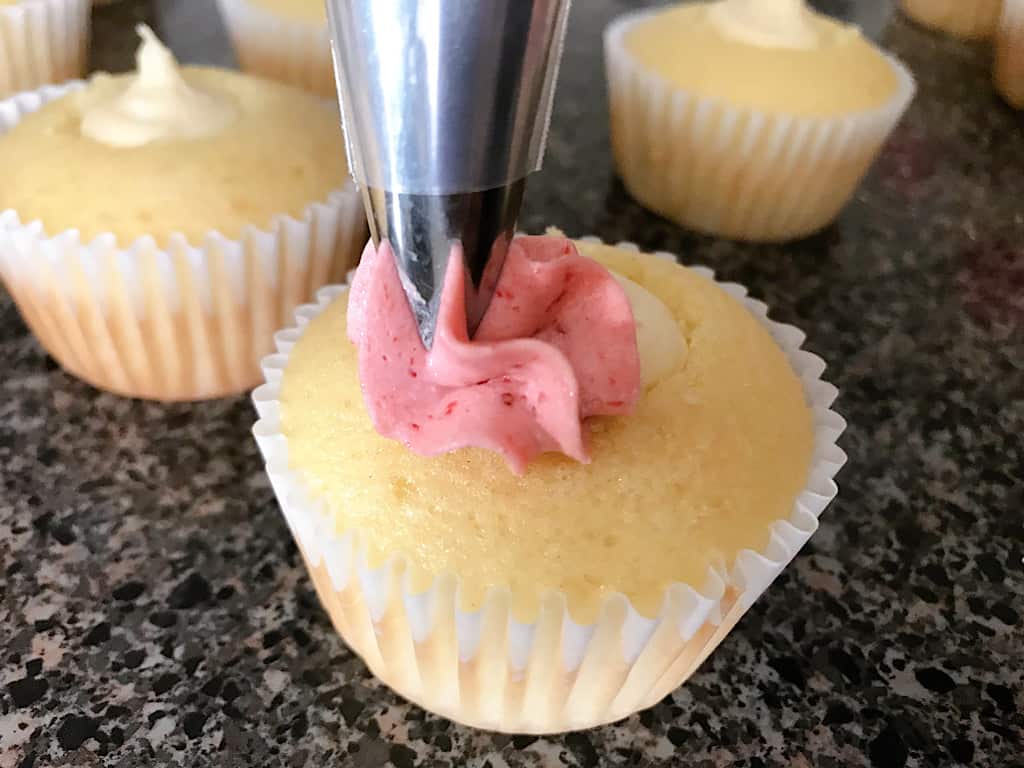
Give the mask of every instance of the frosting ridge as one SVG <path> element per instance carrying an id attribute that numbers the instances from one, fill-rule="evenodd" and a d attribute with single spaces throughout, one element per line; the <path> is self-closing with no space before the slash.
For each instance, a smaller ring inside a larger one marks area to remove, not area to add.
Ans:
<path id="1" fill-rule="evenodd" d="M 141 24 L 136 28 L 142 42 L 136 54 L 137 70 L 134 76 L 116 77 L 101 75 L 94 80 L 95 91 L 84 96 L 80 130 L 84 136 L 112 147 L 135 147 L 162 140 L 175 139 L 194 139 L 219 133 L 237 118 L 237 111 L 233 104 L 223 98 L 189 85 L 182 76 L 175 57 L 147 26 Z"/>
<path id="2" fill-rule="evenodd" d="M 713 24 L 723 35 L 748 43 L 764 47 L 811 49 L 818 47 L 821 42 L 819 34 L 813 23 L 813 15 L 804 0 L 719 0 L 709 7 L 708 14 Z"/>
<path id="3" fill-rule="evenodd" d="M 358 349 L 360 379 L 364 400 L 377 431 L 424 455 L 434 455 L 473 445 L 503 454 L 513 471 L 522 474 L 531 459 L 544 452 L 559 451 L 581 462 L 590 461 L 582 419 L 597 415 L 629 415 L 643 390 L 636 327 L 629 300 L 620 285 L 602 265 L 580 256 L 571 240 L 560 237 L 523 237 L 513 241 L 490 306 L 472 342 L 466 337 L 464 271 L 459 247 L 451 257 L 433 347 L 429 352 L 423 347 L 403 291 L 390 247 L 368 245 L 351 287 L 348 312 L 348 335 Z"/>

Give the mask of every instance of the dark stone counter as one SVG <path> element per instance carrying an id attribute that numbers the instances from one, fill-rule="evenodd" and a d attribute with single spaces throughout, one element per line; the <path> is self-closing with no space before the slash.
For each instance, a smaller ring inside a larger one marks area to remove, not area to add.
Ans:
<path id="1" fill-rule="evenodd" d="M 707 264 L 768 302 L 775 317 L 806 329 L 809 348 L 827 358 L 850 427 L 842 442 L 851 460 L 839 478 L 841 497 L 824 515 L 820 532 L 689 683 L 652 709 L 617 725 L 558 738 L 515 738 L 467 730 L 408 705 L 379 685 L 342 643 L 321 611 L 248 436 L 255 415 L 246 397 L 192 406 L 160 406 L 102 395 L 61 372 L 33 341 L 6 295 L 0 295 L 0 629 L 0 768 L 40 766 L 493 766 L 882 766 L 1020 766 L 1024 697 L 1024 232 L 1024 118 L 1006 108 L 991 91 L 987 47 L 944 40 L 893 19 L 882 40 L 911 66 L 921 84 L 918 99 L 854 201 L 833 228 L 809 240 L 783 247 L 742 246 L 689 234 L 641 210 L 614 179 L 609 160 L 600 32 L 614 15 L 640 4 L 623 0 L 583 0 L 576 5 L 546 169 L 532 184 L 523 228 L 536 232 L 547 225 L 680 253 L 686 262 Z M 211 26 L 170 15 L 174 3 L 123 3 L 96 11 L 94 64 L 117 69 L 131 63 L 133 20 L 165 25 L 177 50 L 217 59 L 225 50 L 205 42 L 197 54 L 185 44 Z"/>

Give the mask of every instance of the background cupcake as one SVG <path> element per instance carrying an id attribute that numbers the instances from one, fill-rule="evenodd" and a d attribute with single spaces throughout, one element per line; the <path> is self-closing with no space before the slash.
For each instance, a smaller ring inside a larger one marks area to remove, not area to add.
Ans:
<path id="1" fill-rule="evenodd" d="M 81 76 L 84 72 L 88 47 L 90 0 L 0 0 L 0 97 Z"/>
<path id="2" fill-rule="evenodd" d="M 47 349 L 66 369 L 95 385 L 121 394 L 166 400 L 206 398 L 245 390 L 256 382 L 259 358 L 268 351 L 274 329 L 321 285 L 344 276 L 365 240 L 365 222 L 357 193 L 348 179 L 335 110 L 315 97 L 290 87 L 223 70 L 187 67 L 179 72 L 172 56 L 143 28 L 146 41 L 139 53 L 139 73 L 44 89 L 0 103 L 0 162 L 8 182 L 0 188 L 0 274 L 29 326 Z"/>
<path id="3" fill-rule="evenodd" d="M 408 699 L 459 722 L 501 731 L 541 733 L 579 729 L 619 719 L 661 700 L 699 666 L 816 529 L 818 516 L 837 492 L 831 479 L 846 458 L 834 444 L 845 424 L 830 408 L 837 390 L 821 381 L 822 361 L 799 350 L 803 334 L 767 320 L 763 303 L 747 300 L 741 287 L 716 285 L 707 271 L 686 270 L 667 260 L 591 243 L 580 250 L 619 274 L 635 312 L 645 391 L 632 414 L 592 421 L 590 465 L 549 453 L 534 460 L 522 475 L 515 475 L 498 455 L 476 448 L 425 458 L 376 432 L 362 404 L 354 350 L 345 343 L 346 289 L 324 289 L 317 305 L 298 310 L 299 327 L 278 334 L 279 353 L 264 361 L 268 383 L 253 394 L 261 418 L 255 429 L 273 487 L 306 561 L 322 602 L 342 636 L 377 676 Z M 667 365 L 645 365 L 643 335 L 655 333 L 654 354 L 663 354 L 674 336 L 687 336 Z M 760 373 L 752 380 L 727 371 L 748 366 Z"/>
<path id="4" fill-rule="evenodd" d="M 996 38 L 994 80 L 997 88 L 1009 104 L 1019 109 L 1024 108 L 1024 0 L 1004 0 Z"/>
<path id="5" fill-rule="evenodd" d="M 301 87 L 327 97 L 336 97 L 336 90 L 324 0 L 218 0 L 218 4 L 230 35 L 240 66 L 247 71 Z"/>
<path id="6" fill-rule="evenodd" d="M 609 81 L 612 140 L 617 169 L 630 193 L 652 210 L 689 227 L 712 234 L 747 240 L 786 240 L 813 233 L 831 222 L 848 200 L 912 98 L 914 87 L 910 73 L 851 28 L 810 11 L 801 0 L 770 4 L 736 0 L 724 0 L 709 4 L 689 4 L 628 15 L 611 24 L 604 38 Z"/>
<path id="7" fill-rule="evenodd" d="M 928 28 L 962 38 L 969 39 L 992 37 L 996 29 L 1003 0 L 901 0 L 901 6 L 904 13 L 914 21 Z"/>

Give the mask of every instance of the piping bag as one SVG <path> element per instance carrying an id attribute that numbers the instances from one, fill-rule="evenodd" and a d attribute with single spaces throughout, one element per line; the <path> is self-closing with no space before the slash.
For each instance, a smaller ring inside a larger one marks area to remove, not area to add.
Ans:
<path id="1" fill-rule="evenodd" d="M 449 260 L 460 251 L 465 269 L 467 331 L 472 338 L 488 306 L 516 228 L 527 177 L 541 166 L 571 0 L 326 0 L 350 170 L 361 191 L 374 244 L 389 243 L 424 346 L 431 349 Z"/>

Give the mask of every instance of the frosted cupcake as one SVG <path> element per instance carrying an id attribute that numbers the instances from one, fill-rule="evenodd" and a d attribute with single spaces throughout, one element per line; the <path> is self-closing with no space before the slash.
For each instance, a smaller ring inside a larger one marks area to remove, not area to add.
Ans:
<path id="1" fill-rule="evenodd" d="M 246 71 L 298 86 L 324 96 L 336 96 L 336 90 L 324 0 L 217 0 L 240 65 Z"/>
<path id="2" fill-rule="evenodd" d="M 256 383 L 259 358 L 268 352 L 274 329 L 320 286 L 345 275 L 365 241 L 365 223 L 358 196 L 348 177 L 334 108 L 297 89 L 224 70 L 187 67 L 179 69 L 170 53 L 144 28 L 136 73 L 45 89 L 0 102 L 0 165 L 5 173 L 0 189 L 0 275 L 39 342 L 69 371 L 99 387 L 128 395 L 165 400 L 200 399 L 241 391 Z"/>
<path id="3" fill-rule="evenodd" d="M 90 11 L 90 0 L 0 0 L 0 98 L 81 76 L 84 72 L 88 46 Z"/>
<path id="4" fill-rule="evenodd" d="M 691 675 L 815 530 L 818 516 L 837 491 L 831 479 L 846 458 L 834 443 L 845 424 L 829 408 L 837 390 L 821 381 L 822 360 L 800 351 L 801 332 L 767 321 L 765 305 L 745 299 L 743 290 L 656 256 L 553 236 L 519 239 L 513 244 L 493 302 L 473 342 L 466 342 L 460 273 L 450 273 L 433 348 L 423 350 L 388 248 L 366 251 L 351 288 L 324 289 L 317 304 L 298 310 L 299 328 L 278 334 L 279 353 L 263 363 L 269 383 L 253 393 L 261 418 L 255 429 L 273 485 L 324 606 L 339 632 L 381 680 L 415 703 L 459 722 L 499 731 L 541 733 L 580 729 L 616 720 L 657 702 Z"/>
<path id="5" fill-rule="evenodd" d="M 907 70 L 864 38 L 857 30 L 810 11 L 801 0 L 721 0 L 708 4 L 690 4 L 630 14 L 614 22 L 604 35 L 610 90 L 612 142 L 617 168 L 628 190 L 647 207 L 683 225 L 712 234 L 741 239 L 775 241 L 807 236 L 831 222 L 849 199 L 913 96 L 914 84 Z"/>
<path id="6" fill-rule="evenodd" d="M 997 88 L 1009 104 L 1018 109 L 1024 109 L 1024 0 L 1004 0 L 996 40 L 995 55 L 994 80 Z"/>
<path id="7" fill-rule="evenodd" d="M 910 18 L 925 27 L 961 38 L 968 39 L 986 38 L 992 36 L 997 28 L 1001 6 L 1004 0 L 901 0 L 902 11 Z"/>

